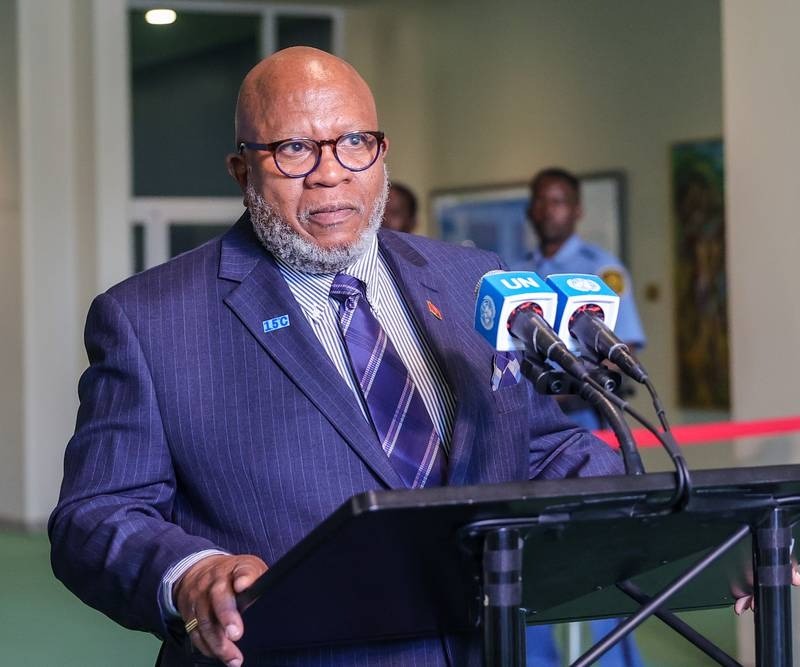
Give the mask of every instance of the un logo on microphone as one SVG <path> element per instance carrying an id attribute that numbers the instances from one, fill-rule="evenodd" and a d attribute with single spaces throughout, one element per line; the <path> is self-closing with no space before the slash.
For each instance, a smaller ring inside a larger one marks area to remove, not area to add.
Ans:
<path id="1" fill-rule="evenodd" d="M 493 299 L 487 295 L 482 299 L 480 306 L 480 320 L 482 325 L 487 331 L 492 329 L 496 314 L 496 308 Z"/>
<path id="2" fill-rule="evenodd" d="M 601 290 L 601 286 L 596 281 L 589 278 L 579 277 L 571 278 L 566 281 L 568 286 L 580 292 L 598 292 Z"/>

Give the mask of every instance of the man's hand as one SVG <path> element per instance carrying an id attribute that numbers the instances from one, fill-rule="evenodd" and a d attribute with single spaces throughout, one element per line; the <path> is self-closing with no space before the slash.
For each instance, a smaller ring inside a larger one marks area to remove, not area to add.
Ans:
<path id="1" fill-rule="evenodd" d="M 746 595 L 746 596 L 739 598 L 735 601 L 734 608 L 735 613 L 739 615 L 748 609 L 755 610 L 755 601 L 753 595 Z M 796 565 L 793 565 L 792 570 L 792 586 L 800 586 L 800 571 Z"/>
<path id="2" fill-rule="evenodd" d="M 185 623 L 197 618 L 197 627 L 189 634 L 193 645 L 205 655 L 219 659 L 229 667 L 240 667 L 243 661 L 242 653 L 233 642 L 241 638 L 244 631 L 243 623 L 236 606 L 235 595 L 248 587 L 267 570 L 267 566 L 260 558 L 250 555 L 213 555 L 202 559 L 189 568 L 175 585 L 173 592 L 177 608 Z"/>

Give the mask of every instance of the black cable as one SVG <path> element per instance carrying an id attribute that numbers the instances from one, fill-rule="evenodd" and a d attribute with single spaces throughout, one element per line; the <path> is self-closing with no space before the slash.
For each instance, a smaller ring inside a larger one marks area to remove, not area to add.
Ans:
<path id="1" fill-rule="evenodd" d="M 628 413 L 638 422 L 654 435 L 670 457 L 676 470 L 676 490 L 667 505 L 672 509 L 682 509 L 688 503 L 692 490 L 692 485 L 688 468 L 678 447 L 670 431 L 661 432 L 624 400 L 612 393 L 606 392 L 601 385 L 590 379 L 588 383 L 603 394 L 621 410 Z"/>
<path id="2" fill-rule="evenodd" d="M 643 384 L 644 384 L 650 394 L 653 406 L 664 431 L 669 433 L 670 429 L 666 416 L 666 412 L 662 404 L 653 384 L 648 377 Z"/>
<path id="3" fill-rule="evenodd" d="M 644 474 L 644 466 L 630 428 L 617 408 L 608 398 L 605 390 L 599 390 L 587 383 L 583 383 L 579 390 L 579 395 L 594 407 L 599 410 L 607 420 L 619 443 L 625 466 L 626 474 L 639 475 Z M 598 382 L 597 387 L 603 387 Z"/>

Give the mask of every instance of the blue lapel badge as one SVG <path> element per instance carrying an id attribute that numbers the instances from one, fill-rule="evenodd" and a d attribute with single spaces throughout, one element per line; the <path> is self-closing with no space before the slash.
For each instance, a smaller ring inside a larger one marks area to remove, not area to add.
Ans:
<path id="1" fill-rule="evenodd" d="M 264 333 L 269 333 L 282 328 L 289 327 L 290 325 L 288 313 L 263 321 L 262 324 Z"/>

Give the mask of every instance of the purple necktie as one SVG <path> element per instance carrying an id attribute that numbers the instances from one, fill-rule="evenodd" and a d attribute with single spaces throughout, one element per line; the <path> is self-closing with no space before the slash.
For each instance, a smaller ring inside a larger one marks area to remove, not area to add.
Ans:
<path id="1" fill-rule="evenodd" d="M 441 485 L 444 479 L 445 461 L 444 451 L 421 397 L 406 367 L 366 301 L 364 282 L 342 273 L 336 275 L 330 290 L 331 297 L 339 302 L 339 323 L 353 370 L 365 399 L 372 422 L 381 442 L 381 446 L 395 469 L 410 488 Z"/>

